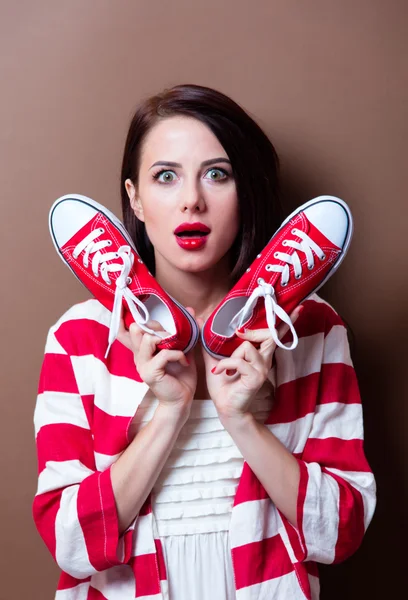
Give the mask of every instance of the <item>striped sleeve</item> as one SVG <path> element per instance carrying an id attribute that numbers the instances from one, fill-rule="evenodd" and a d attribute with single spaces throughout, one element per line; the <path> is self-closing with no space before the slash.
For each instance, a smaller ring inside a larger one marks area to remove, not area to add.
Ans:
<path id="1" fill-rule="evenodd" d="M 33 505 L 33 516 L 37 529 L 60 568 L 70 576 L 79 579 L 87 578 L 97 572 L 128 561 L 130 557 L 132 531 L 128 530 L 120 537 L 115 501 L 109 468 L 102 472 L 96 470 L 92 434 L 72 366 L 70 357 L 55 337 L 57 327 L 53 327 L 48 334 L 40 378 L 34 418 L 38 464 L 38 486 Z"/>
<path id="2" fill-rule="evenodd" d="M 302 451 L 297 455 L 301 475 L 298 495 L 297 510 L 298 529 L 296 529 L 282 516 L 292 549 L 297 561 L 314 561 L 322 563 L 336 563 L 345 560 L 357 550 L 374 513 L 376 498 L 375 480 L 365 456 L 363 445 L 363 418 L 361 402 L 356 375 L 351 361 L 346 328 L 336 313 L 330 309 L 331 315 L 326 320 L 322 361 L 317 387 L 317 399 L 309 436 Z"/>

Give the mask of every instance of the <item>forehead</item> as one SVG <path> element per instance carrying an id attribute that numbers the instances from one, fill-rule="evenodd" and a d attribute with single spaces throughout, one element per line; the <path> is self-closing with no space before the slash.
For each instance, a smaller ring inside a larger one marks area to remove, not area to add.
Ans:
<path id="1" fill-rule="evenodd" d="M 146 136 L 143 144 L 141 160 L 143 161 L 169 160 L 177 162 L 183 162 L 196 159 L 200 161 L 214 157 L 227 157 L 226 153 L 216 136 L 211 131 L 208 126 L 194 118 L 181 116 L 175 116 L 163 119 L 156 123 Z"/>

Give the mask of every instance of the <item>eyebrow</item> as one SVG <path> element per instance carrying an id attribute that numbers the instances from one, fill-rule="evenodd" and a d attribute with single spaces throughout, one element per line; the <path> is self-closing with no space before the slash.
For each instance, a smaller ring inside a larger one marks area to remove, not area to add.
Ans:
<path id="1" fill-rule="evenodd" d="M 231 164 L 230 160 L 224 157 L 220 157 L 212 159 L 211 159 L 204 161 L 201 163 L 201 167 L 203 167 L 211 165 L 217 163 L 226 163 L 230 165 L 232 165 Z M 182 164 L 180 163 L 168 161 L 160 161 L 162 160 L 155 162 L 150 168 L 150 169 L 156 166 L 176 167 L 181 168 Z"/>

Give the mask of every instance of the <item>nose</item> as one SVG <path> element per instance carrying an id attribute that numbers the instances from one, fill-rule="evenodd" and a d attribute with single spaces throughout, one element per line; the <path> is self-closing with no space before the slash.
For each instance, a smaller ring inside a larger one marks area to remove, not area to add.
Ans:
<path id="1" fill-rule="evenodd" d="M 193 212 L 203 212 L 205 209 L 205 201 L 199 181 L 189 180 L 191 181 L 186 181 L 181 192 L 180 204 L 180 208 L 182 212 L 190 211 Z"/>

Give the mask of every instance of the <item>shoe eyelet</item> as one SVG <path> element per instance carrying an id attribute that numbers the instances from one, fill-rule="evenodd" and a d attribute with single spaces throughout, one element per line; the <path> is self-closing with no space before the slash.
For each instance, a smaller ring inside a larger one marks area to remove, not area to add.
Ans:
<path id="1" fill-rule="evenodd" d="M 262 284 L 260 283 L 264 284 L 265 282 L 263 278 L 258 278 L 257 281 L 258 285 Z"/>
<path id="2" fill-rule="evenodd" d="M 246 272 L 250 272 L 250 270 L 252 269 L 248 268 L 247 267 Z"/>
<path id="3" fill-rule="evenodd" d="M 295 277 L 295 279 L 299 280 L 301 278 L 301 274 L 293 276 Z"/>
<path id="4" fill-rule="evenodd" d="M 288 284 L 288 282 L 284 283 L 281 283 L 281 287 L 286 287 Z"/>
<path id="5" fill-rule="evenodd" d="M 261 256 L 263 255 L 259 254 L 258 253 L 257 258 L 261 258 Z"/>
<path id="6" fill-rule="evenodd" d="M 99 233 L 102 234 L 106 231 L 105 230 L 104 228 L 99 228 Z"/>
<path id="7" fill-rule="evenodd" d="M 298 229 L 294 228 L 291 230 L 291 232 L 293 235 L 297 235 L 298 233 Z"/>
<path id="8" fill-rule="evenodd" d="M 274 258 L 280 259 L 279 258 L 279 253 L 277 252 L 274 253 Z"/>
<path id="9" fill-rule="evenodd" d="M 283 246 L 287 246 L 287 240 L 283 240 L 282 244 Z"/>
<path id="10" fill-rule="evenodd" d="M 143 264 L 143 262 L 139 257 L 138 262 L 142 264 Z"/>
<path id="11" fill-rule="evenodd" d="M 130 285 L 132 281 L 132 278 L 131 277 L 127 277 L 126 281 L 127 285 Z"/>
<path id="12" fill-rule="evenodd" d="M 272 270 L 272 266 L 271 264 L 267 264 L 265 267 L 266 272 L 267 271 L 271 271 Z"/>
<path id="13" fill-rule="evenodd" d="M 111 246 L 112 245 L 112 241 L 110 240 L 108 240 L 107 243 L 108 246 Z"/>
<path id="14" fill-rule="evenodd" d="M 315 265 L 308 265 L 308 269 L 311 270 L 313 270 L 314 266 Z"/>
<path id="15" fill-rule="evenodd" d="M 326 254 L 323 254 L 323 255 L 318 258 L 323 262 L 326 258 Z"/>

